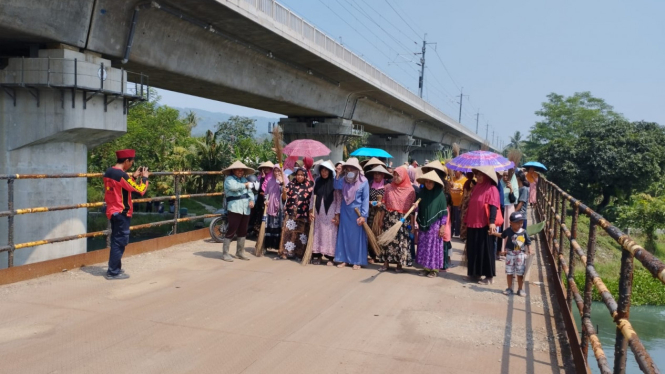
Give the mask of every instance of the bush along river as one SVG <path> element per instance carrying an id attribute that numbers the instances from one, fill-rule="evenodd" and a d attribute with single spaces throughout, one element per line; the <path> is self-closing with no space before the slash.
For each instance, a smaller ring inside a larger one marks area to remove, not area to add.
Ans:
<path id="1" fill-rule="evenodd" d="M 665 370 L 665 306 L 633 306 L 630 310 L 630 322 L 653 360 L 660 370 Z M 601 342 L 610 367 L 613 368 L 614 362 L 614 348 L 616 333 L 616 326 L 612 320 L 606 307 L 602 302 L 593 302 L 591 313 L 592 323 L 596 326 L 598 335 Z M 628 354 L 626 366 L 626 373 L 641 373 L 632 352 L 628 347 Z M 589 365 L 593 373 L 600 373 L 593 352 L 589 347 Z M 581 321 L 575 306 L 575 317 L 579 332 L 580 331 Z"/>

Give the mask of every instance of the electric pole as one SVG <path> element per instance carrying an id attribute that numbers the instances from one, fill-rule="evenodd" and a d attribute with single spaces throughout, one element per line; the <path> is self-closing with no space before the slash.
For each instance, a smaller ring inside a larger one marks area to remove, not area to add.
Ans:
<path id="1" fill-rule="evenodd" d="M 486 138 L 485 138 L 488 142 L 489 140 L 489 136 L 488 138 L 489 130 L 489 123 L 486 123 Z"/>
<path id="2" fill-rule="evenodd" d="M 420 63 L 421 69 L 419 79 L 419 95 L 421 99 L 423 95 L 424 82 L 425 60 L 426 48 L 428 44 L 432 44 L 436 45 L 436 43 L 428 43 L 426 42 L 426 38 L 427 34 L 424 35 L 424 36 L 422 49 Z M 435 49 L 436 51 L 436 46 Z"/>
<path id="3" fill-rule="evenodd" d="M 478 134 L 479 121 L 479 117 L 480 113 L 478 112 L 476 115 L 476 134 Z"/>
<path id="4" fill-rule="evenodd" d="M 458 122 L 461 123 L 462 110 L 463 100 L 463 88 L 462 86 L 460 93 L 460 99 L 459 118 Z"/>
<path id="5" fill-rule="evenodd" d="M 493 129 L 492 145 L 495 146 L 495 132 Z"/>

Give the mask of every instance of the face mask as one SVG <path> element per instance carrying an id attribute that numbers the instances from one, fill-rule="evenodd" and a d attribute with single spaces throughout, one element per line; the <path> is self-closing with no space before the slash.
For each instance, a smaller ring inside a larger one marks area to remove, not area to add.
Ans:
<path id="1" fill-rule="evenodd" d="M 355 178 L 356 174 L 355 172 L 348 172 L 346 175 L 346 179 L 349 180 L 353 180 Z"/>

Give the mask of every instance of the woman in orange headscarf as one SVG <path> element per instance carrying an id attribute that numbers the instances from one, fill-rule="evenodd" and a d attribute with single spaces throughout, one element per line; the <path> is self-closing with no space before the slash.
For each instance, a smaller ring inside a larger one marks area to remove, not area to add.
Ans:
<path id="1" fill-rule="evenodd" d="M 386 212 L 384 217 L 383 230 L 388 230 L 402 219 L 402 217 L 411 207 L 415 202 L 416 194 L 411 182 L 406 168 L 402 166 L 394 170 L 392 183 L 385 186 L 385 191 L 383 205 Z M 393 240 L 383 248 L 382 260 L 384 264 L 380 269 L 381 272 L 389 269 L 389 263 L 397 263 L 396 272 L 402 272 L 402 267 L 412 260 L 409 248 L 410 244 L 409 239 L 409 233 L 406 225 L 402 225 L 401 229 Z M 411 219 L 411 227 L 415 227 L 414 217 L 412 214 Z"/>

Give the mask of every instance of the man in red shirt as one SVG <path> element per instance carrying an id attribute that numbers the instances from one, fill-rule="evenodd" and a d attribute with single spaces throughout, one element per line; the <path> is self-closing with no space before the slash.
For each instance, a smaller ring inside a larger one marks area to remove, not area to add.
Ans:
<path id="1" fill-rule="evenodd" d="M 111 223 L 111 241 L 108 267 L 106 279 L 126 279 L 130 277 L 121 268 L 121 261 L 125 248 L 129 241 L 130 224 L 133 208 L 131 197 L 131 192 L 136 192 L 143 196 L 147 189 L 149 173 L 147 167 L 139 167 L 131 177 L 126 173 L 134 165 L 135 151 L 130 149 L 116 151 L 117 164 L 106 171 L 104 175 L 105 200 L 106 204 L 106 214 Z"/>

